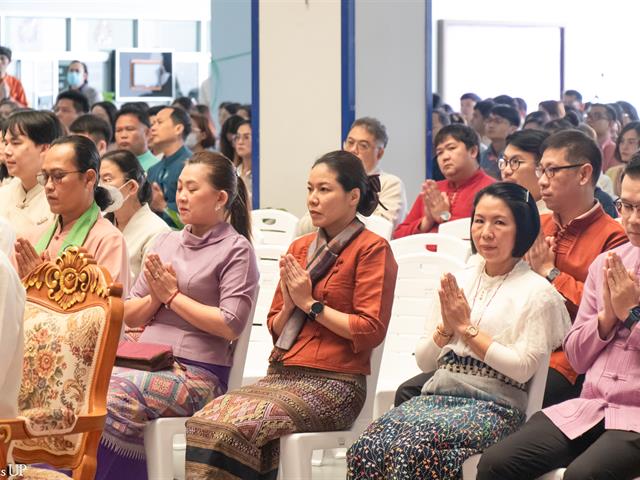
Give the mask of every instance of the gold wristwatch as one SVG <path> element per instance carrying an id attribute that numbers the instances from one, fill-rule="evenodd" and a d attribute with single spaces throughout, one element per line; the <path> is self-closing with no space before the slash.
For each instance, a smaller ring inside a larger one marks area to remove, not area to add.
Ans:
<path id="1" fill-rule="evenodd" d="M 470 339 L 475 337 L 479 334 L 479 329 L 475 326 L 474 325 L 470 325 L 464 330 L 464 335 L 466 339 Z"/>

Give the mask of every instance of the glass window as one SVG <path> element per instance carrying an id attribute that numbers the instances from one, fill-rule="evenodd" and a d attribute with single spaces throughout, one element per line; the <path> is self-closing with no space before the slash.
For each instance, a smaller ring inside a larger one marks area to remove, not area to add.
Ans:
<path id="1" fill-rule="evenodd" d="M 181 96 L 189 96 L 190 92 L 196 99 L 198 96 L 199 81 L 198 72 L 199 67 L 197 63 L 176 62 L 174 66 L 174 72 L 176 72 L 176 97 Z"/>
<path id="2" fill-rule="evenodd" d="M 157 21 L 141 20 L 139 23 L 139 39 L 138 44 L 139 48 L 151 48 L 174 49 L 175 51 L 190 52 L 198 51 L 197 38 L 197 21 Z"/>
<path id="3" fill-rule="evenodd" d="M 133 47 L 133 20 L 111 19 L 78 19 L 72 25 L 72 50 L 92 51 L 97 50 L 110 50 L 116 48 L 129 48 Z"/>
<path id="4" fill-rule="evenodd" d="M 6 24 L 5 44 L 10 46 L 14 51 L 66 51 L 66 20 L 63 18 L 43 18 L 21 17 L 7 17 Z"/>

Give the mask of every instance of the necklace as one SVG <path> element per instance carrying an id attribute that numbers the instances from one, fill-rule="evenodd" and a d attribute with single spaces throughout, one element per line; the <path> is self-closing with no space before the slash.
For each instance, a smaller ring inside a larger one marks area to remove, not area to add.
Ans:
<path id="1" fill-rule="evenodd" d="M 503 277 L 501 281 L 497 287 L 493 292 L 489 300 L 484 306 L 478 320 L 475 325 L 477 327 L 479 326 L 486 310 L 510 274 L 513 269 Z M 471 311 L 473 311 L 475 307 L 477 297 L 481 286 L 482 280 L 483 270 L 478 278 L 471 308 Z"/>

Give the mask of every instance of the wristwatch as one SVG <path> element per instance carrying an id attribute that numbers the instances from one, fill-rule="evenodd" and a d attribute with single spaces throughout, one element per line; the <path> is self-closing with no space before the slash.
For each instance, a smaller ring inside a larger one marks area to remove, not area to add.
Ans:
<path id="1" fill-rule="evenodd" d="M 640 305 L 634 307 L 629 311 L 629 315 L 628 316 L 623 323 L 624 327 L 625 327 L 630 330 L 634 327 L 634 325 L 640 322 Z"/>
<path id="2" fill-rule="evenodd" d="M 443 221 L 441 222 L 446 222 L 450 220 L 451 218 L 451 213 L 448 211 L 444 211 L 439 214 L 439 218 Z"/>
<path id="3" fill-rule="evenodd" d="M 309 312 L 308 313 L 310 320 L 315 321 L 317 316 L 323 311 L 324 305 L 322 302 L 317 301 L 312 304 Z"/>
<path id="4" fill-rule="evenodd" d="M 559 269 L 555 267 L 553 267 L 546 276 L 545 278 L 551 283 L 554 281 L 557 276 L 561 273 Z"/>
<path id="5" fill-rule="evenodd" d="M 473 338 L 477 336 L 479 332 L 479 330 L 476 326 L 472 325 L 470 325 L 465 329 L 464 334 L 465 338 L 468 339 Z"/>

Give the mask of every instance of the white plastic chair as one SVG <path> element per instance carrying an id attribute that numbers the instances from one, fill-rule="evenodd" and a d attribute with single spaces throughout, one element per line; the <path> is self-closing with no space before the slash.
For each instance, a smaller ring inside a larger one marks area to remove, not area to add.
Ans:
<path id="1" fill-rule="evenodd" d="M 266 324 L 268 314 L 280 278 L 279 271 L 279 260 L 281 255 L 285 253 L 287 247 L 276 245 L 257 245 L 255 249 L 260 277 L 260 291 L 256 301 L 255 315 L 254 315 L 242 385 L 247 385 L 253 383 L 266 375 L 268 366 L 268 359 L 273 346 L 273 341 Z"/>
<path id="2" fill-rule="evenodd" d="M 379 215 L 374 214 L 368 217 L 362 216 L 358 216 L 365 225 L 367 229 L 376 234 L 390 241 L 393 230 L 393 225 L 390 221 Z"/>
<path id="3" fill-rule="evenodd" d="M 528 388 L 528 397 L 526 413 L 527 421 L 535 413 L 541 409 L 545 390 L 550 358 L 550 353 L 541 359 L 538 369 L 530 381 Z M 475 454 L 467 459 L 463 464 L 463 480 L 472 480 L 476 478 L 477 466 L 482 454 Z M 557 477 L 540 477 L 546 480 L 552 480 Z"/>
<path id="4" fill-rule="evenodd" d="M 371 357 L 371 374 L 366 377 L 367 389 L 366 399 L 363 408 L 354 423 L 349 430 L 342 431 L 297 433 L 284 436 L 280 438 L 280 464 L 278 480 L 311 480 L 312 476 L 311 458 L 314 450 L 341 448 L 348 448 L 362 433 L 372 421 L 373 406 L 380 364 L 384 347 L 384 342 L 373 350 Z"/>
<path id="5" fill-rule="evenodd" d="M 464 263 L 458 259 L 442 254 L 423 251 L 424 252 L 397 256 L 398 270 L 392 314 L 386 337 L 386 346 L 380 369 L 380 373 L 376 395 L 373 418 L 377 418 L 393 407 L 395 392 L 401 381 L 421 373 L 415 359 L 414 348 L 417 339 L 425 333 L 425 322 L 430 322 L 434 303 L 440 283 L 441 275 L 448 272 L 454 273 L 464 268 Z"/>
<path id="6" fill-rule="evenodd" d="M 458 259 L 464 262 L 468 259 L 471 254 L 471 245 L 469 241 L 462 240 L 454 236 L 440 233 L 422 233 L 391 240 L 390 245 L 396 258 L 401 255 L 426 252 L 444 254 Z"/>
<path id="7" fill-rule="evenodd" d="M 463 240 L 470 240 L 470 232 L 471 218 L 463 218 L 461 219 L 454 220 L 440 224 L 438 229 L 438 233 L 454 236 Z"/>
<path id="8" fill-rule="evenodd" d="M 252 211 L 252 229 L 260 233 L 256 237 L 260 244 L 269 245 L 279 245 L 287 248 L 294 238 L 299 219 L 291 213 L 275 209 L 260 209 Z"/>
<path id="9" fill-rule="evenodd" d="M 174 436 L 185 434 L 187 417 L 168 417 L 166 418 L 159 418 L 148 423 L 144 430 L 144 442 L 148 473 L 148 478 L 156 480 L 173 480 L 174 476 Z M 233 363 L 229 374 L 228 391 L 241 387 L 243 374 L 255 308 L 254 304 L 246 326 L 235 344 L 233 356 Z M 182 465 L 182 472 L 184 472 L 184 454 L 180 458 Z M 184 443 L 186 449 L 186 443 L 182 439 L 177 443 Z"/>

